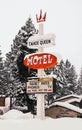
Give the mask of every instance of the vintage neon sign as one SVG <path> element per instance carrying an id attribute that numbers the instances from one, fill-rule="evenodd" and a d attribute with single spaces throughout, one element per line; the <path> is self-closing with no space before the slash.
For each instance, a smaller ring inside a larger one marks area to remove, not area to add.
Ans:
<path id="1" fill-rule="evenodd" d="M 41 53 L 39 54 L 33 54 L 25 56 L 24 61 L 23 60 L 24 65 L 30 68 L 37 69 L 45 68 L 49 68 L 54 66 L 57 65 L 57 57 L 51 54 L 47 53 Z"/>

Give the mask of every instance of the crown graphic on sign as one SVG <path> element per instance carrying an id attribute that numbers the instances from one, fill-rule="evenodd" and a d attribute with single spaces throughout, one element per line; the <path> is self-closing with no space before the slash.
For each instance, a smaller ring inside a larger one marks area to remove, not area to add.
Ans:
<path id="1" fill-rule="evenodd" d="M 43 17 L 42 15 L 42 10 L 40 10 L 40 14 L 39 18 L 37 14 L 36 13 L 36 18 L 37 22 L 42 22 L 46 21 L 46 12 L 45 12 Z"/>

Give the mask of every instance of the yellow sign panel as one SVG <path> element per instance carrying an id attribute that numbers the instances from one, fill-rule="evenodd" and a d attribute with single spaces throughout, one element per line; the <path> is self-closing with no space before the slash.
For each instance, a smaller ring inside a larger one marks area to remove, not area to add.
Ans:
<path id="1" fill-rule="evenodd" d="M 39 81 L 42 82 L 48 82 L 53 81 L 53 77 L 47 77 L 45 78 L 39 78 Z"/>

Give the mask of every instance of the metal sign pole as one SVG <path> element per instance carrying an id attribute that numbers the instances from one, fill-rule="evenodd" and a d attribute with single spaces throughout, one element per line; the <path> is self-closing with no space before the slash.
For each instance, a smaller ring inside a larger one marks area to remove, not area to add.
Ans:
<path id="1" fill-rule="evenodd" d="M 44 99 L 44 94 L 36 94 L 37 98 L 37 118 L 44 119 L 45 117 L 45 112 Z M 39 35 L 43 35 L 43 34 L 44 30 L 43 32 L 44 27 L 43 29 L 43 23 L 39 23 Z M 44 69 L 38 69 L 38 77 L 42 77 L 44 73 Z M 38 50 L 39 53 L 42 53 L 43 51 L 43 47 L 39 47 Z"/>

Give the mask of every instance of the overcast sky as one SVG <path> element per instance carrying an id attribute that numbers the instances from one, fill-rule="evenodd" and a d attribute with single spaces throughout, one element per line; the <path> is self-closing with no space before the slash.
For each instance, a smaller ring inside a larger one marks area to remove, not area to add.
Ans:
<path id="1" fill-rule="evenodd" d="M 81 66 L 82 68 L 82 0 L 0 0 L 0 43 L 1 47 L 0 49 L 2 50 L 3 56 L 9 51 L 13 40 L 21 27 L 22 26 L 23 26 L 30 15 L 36 28 L 38 28 L 35 17 L 37 12 L 38 15 L 41 8 L 43 10 L 43 14 L 46 10 L 47 14 L 47 18 L 46 21 L 44 25 L 44 32 L 45 34 L 50 33 L 55 33 L 56 37 L 56 45 L 52 51 L 56 51 L 61 55 L 64 60 L 68 59 L 74 66 L 75 64 L 76 71 L 78 71 L 79 73 Z"/>

